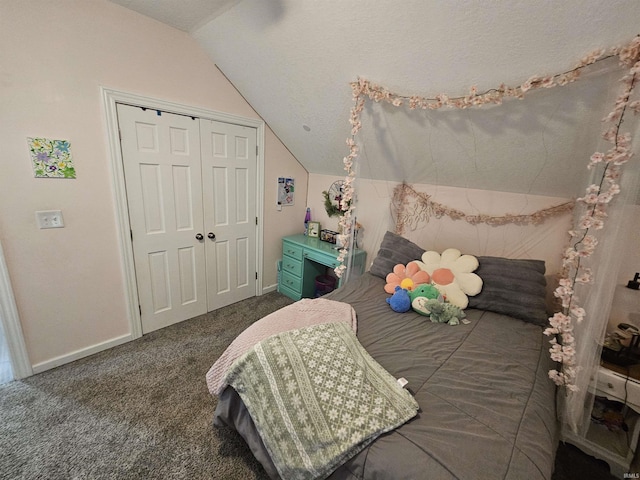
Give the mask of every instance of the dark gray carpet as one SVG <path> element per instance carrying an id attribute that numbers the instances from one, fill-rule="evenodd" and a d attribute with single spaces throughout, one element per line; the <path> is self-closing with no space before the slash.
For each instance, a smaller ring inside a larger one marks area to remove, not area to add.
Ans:
<path id="1" fill-rule="evenodd" d="M 213 428 L 211 423 L 216 401 L 206 389 L 205 374 L 235 336 L 256 320 L 292 301 L 276 292 L 239 303 L 152 333 L 132 342 L 21 381 L 0 386 L 0 479 L 262 479 L 267 477 L 236 433 Z"/>
<path id="2" fill-rule="evenodd" d="M 29 378 L 0 386 L 0 479 L 164 479 L 222 479 L 227 480 L 268 479 L 237 433 L 231 430 L 214 428 L 211 421 L 216 401 L 206 390 L 205 373 L 235 336 L 256 320 L 292 302 L 287 297 L 273 292 L 210 313 L 152 333 L 132 342 Z M 568 446 L 560 446 L 554 480 L 607 479 L 607 466 Z"/>

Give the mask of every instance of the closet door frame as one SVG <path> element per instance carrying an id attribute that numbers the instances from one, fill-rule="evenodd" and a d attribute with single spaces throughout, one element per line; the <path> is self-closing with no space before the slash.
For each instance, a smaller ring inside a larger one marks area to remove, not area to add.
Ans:
<path id="1" fill-rule="evenodd" d="M 256 209 L 258 217 L 256 244 L 256 269 L 258 276 L 256 283 L 256 295 L 262 295 L 262 285 L 264 225 L 264 144 L 265 126 L 263 121 L 176 103 L 168 101 L 102 87 L 101 90 L 105 114 L 107 133 L 110 150 L 113 196 L 115 201 L 117 229 L 126 293 L 126 303 L 131 331 L 131 339 L 142 337 L 142 328 L 131 235 L 122 156 L 120 146 L 116 104 L 122 103 L 155 110 L 207 119 L 255 128 L 257 132 L 257 144 Z"/>

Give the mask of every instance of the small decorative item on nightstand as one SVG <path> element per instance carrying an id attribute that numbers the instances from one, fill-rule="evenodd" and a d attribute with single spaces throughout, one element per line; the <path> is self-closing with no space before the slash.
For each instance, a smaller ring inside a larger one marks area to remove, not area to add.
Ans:
<path id="1" fill-rule="evenodd" d="M 320 223 L 318 222 L 309 222 L 308 225 L 308 236 L 311 237 L 319 237 L 320 233 Z"/>
<path id="2" fill-rule="evenodd" d="M 307 208 L 306 211 L 304 223 L 305 229 L 304 234 L 307 235 L 308 233 L 308 225 L 311 220 L 311 212 L 310 208 Z"/>
<path id="3" fill-rule="evenodd" d="M 336 238 L 339 233 L 338 232 L 326 229 L 322 229 L 320 233 L 320 237 L 322 241 L 323 241 L 334 244 L 336 243 Z"/>

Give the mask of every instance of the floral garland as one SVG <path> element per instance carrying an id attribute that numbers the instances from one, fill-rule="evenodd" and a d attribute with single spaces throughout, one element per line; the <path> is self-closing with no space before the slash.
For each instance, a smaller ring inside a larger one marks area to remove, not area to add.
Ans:
<path id="1" fill-rule="evenodd" d="M 396 234 L 402 235 L 407 225 L 414 229 L 421 222 L 427 223 L 432 215 L 439 219 L 446 215 L 454 220 L 464 220 L 473 225 L 483 223 L 493 226 L 500 226 L 509 224 L 524 225 L 538 225 L 551 217 L 568 213 L 573 209 L 575 202 L 571 201 L 543 209 L 527 215 L 509 214 L 494 216 L 485 214 L 471 215 L 459 210 L 431 200 L 431 196 L 425 193 L 418 192 L 410 185 L 403 183 L 395 186 L 392 200 L 392 204 L 396 214 Z M 409 212 L 409 195 L 415 197 L 416 201 L 413 211 Z"/>
<path id="2" fill-rule="evenodd" d="M 622 167 L 631 157 L 631 134 L 619 132 L 628 107 L 636 113 L 640 113 L 640 101 L 629 101 L 640 73 L 640 37 L 636 37 L 631 43 L 621 48 L 613 49 L 611 54 L 619 56 L 620 65 L 630 70 L 621 78 L 622 88 L 616 100 L 614 108 L 603 120 L 607 126 L 603 133 L 603 138 L 612 145 L 606 153 L 596 152 L 591 156 L 587 169 L 599 169 L 596 176 L 598 182 L 587 187 L 585 196 L 577 199 L 583 211 L 575 229 L 568 232 L 572 239 L 572 245 L 565 250 L 563 257 L 563 266 L 565 273 L 554 293 L 561 301 L 563 310 L 549 319 L 551 326 L 544 331 L 546 335 L 552 336 L 551 358 L 562 365 L 559 370 L 551 370 L 548 375 L 558 386 L 565 386 L 571 391 L 579 390 L 575 383 L 578 370 L 575 359 L 574 322 L 579 324 L 584 320 L 586 313 L 575 293 L 576 284 L 592 283 L 593 277 L 591 269 L 583 265 L 586 259 L 592 256 L 599 241 L 591 232 L 603 229 L 607 213 L 607 206 L 620 191 L 619 180 L 622 173 Z"/>
<path id="3" fill-rule="evenodd" d="M 566 85 L 577 80 L 582 70 L 593 63 L 613 57 L 618 57 L 621 67 L 628 69 L 622 79 L 623 86 L 612 112 L 602 120 L 611 125 L 604 131 L 603 138 L 613 145 L 606 153 L 594 152 L 587 167 L 591 169 L 599 168 L 598 177 L 600 181 L 589 186 L 585 196 L 577 199 L 584 211 L 575 229 L 569 232 L 573 242 L 563 254 L 563 273 L 554 295 L 562 300 L 562 310 L 549 319 L 550 327 L 545 330 L 545 335 L 552 336 L 550 352 L 552 359 L 560 364 L 559 369 L 550 370 L 549 376 L 559 386 L 564 386 L 571 391 L 577 391 L 576 378 L 578 368 L 576 361 L 575 338 L 573 334 L 573 325 L 584 320 L 586 314 L 574 292 L 576 283 L 590 283 L 593 278 L 591 271 L 582 262 L 593 254 L 598 242 L 591 230 L 602 230 L 607 214 L 607 206 L 620 191 L 619 180 L 623 166 L 631 156 L 631 134 L 619 132 L 628 108 L 636 113 L 640 113 L 640 101 L 629 101 L 640 71 L 640 37 L 636 36 L 633 40 L 624 46 L 612 48 L 609 52 L 603 49 L 592 52 L 580 60 L 575 68 L 563 73 L 550 76 L 533 76 L 519 86 L 509 87 L 504 84 L 480 94 L 474 85 L 466 96 L 452 97 L 443 93 L 430 98 L 415 95 L 409 96 L 396 94 L 363 78 L 351 83 L 354 104 L 350 114 L 351 134 L 347 141 L 349 153 L 343 160 L 346 175 L 344 189 L 343 215 L 339 223 L 345 232 L 352 232 L 352 213 L 355 208 L 353 201 L 355 172 L 354 162 L 358 155 L 358 147 L 354 138 L 362 127 L 360 117 L 367 99 L 377 102 L 384 102 L 399 107 L 407 104 L 410 109 L 426 109 L 435 110 L 445 107 L 462 109 L 490 104 L 501 104 L 505 98 L 521 98 L 539 88 L 549 88 Z M 344 262 L 349 251 L 345 248 L 340 251 L 338 257 L 339 266 L 334 270 L 340 278 L 346 269 Z"/>

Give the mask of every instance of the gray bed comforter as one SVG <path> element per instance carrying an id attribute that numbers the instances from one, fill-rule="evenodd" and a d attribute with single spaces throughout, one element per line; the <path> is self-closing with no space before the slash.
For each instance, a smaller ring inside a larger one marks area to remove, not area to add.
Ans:
<path id="1" fill-rule="evenodd" d="M 358 316 L 358 339 L 375 360 L 396 378 L 403 377 L 408 381 L 407 387 L 421 407 L 417 416 L 392 432 L 383 435 L 332 473 L 329 479 L 514 479 L 551 479 L 558 439 L 555 409 L 555 386 L 546 373 L 553 367 L 548 354 L 548 338 L 543 335 L 540 326 L 488 311 L 468 309 L 466 313 L 470 324 L 453 326 L 435 323 L 413 312 L 394 313 L 385 301 L 384 280 L 367 273 L 324 298 L 351 303 Z M 229 386 L 220 396 L 214 419 L 214 424 L 227 424 L 237 429 L 272 478 L 279 478 L 250 417 L 240 398 Z"/>

